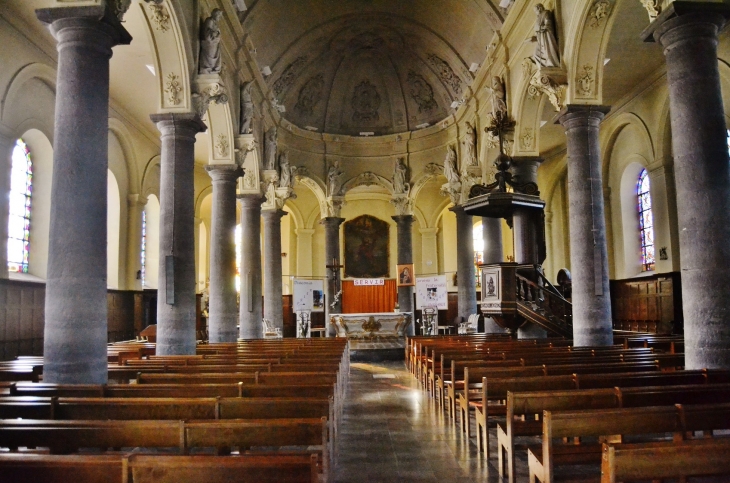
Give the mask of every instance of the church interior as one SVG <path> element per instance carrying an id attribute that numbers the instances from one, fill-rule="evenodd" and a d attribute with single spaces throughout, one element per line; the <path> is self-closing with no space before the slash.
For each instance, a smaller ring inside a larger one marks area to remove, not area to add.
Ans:
<path id="1" fill-rule="evenodd" d="M 373 482 L 730 481 L 730 123 L 730 0 L 1 0 L 0 5 L 0 482 Z"/>

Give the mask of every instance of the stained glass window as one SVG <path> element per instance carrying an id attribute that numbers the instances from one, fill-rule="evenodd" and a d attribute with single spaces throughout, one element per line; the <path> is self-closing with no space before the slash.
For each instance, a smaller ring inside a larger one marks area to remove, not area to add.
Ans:
<path id="1" fill-rule="evenodd" d="M 29 265 L 29 243 L 32 185 L 32 162 L 29 148 L 22 139 L 18 139 L 12 153 L 11 186 L 9 197 L 8 250 L 8 271 L 27 273 Z"/>
<path id="2" fill-rule="evenodd" d="M 481 271 L 478 266 L 483 263 L 484 240 L 483 239 L 483 225 L 480 223 L 473 227 L 474 262 L 475 266 L 476 287 L 480 289 L 481 283 Z"/>
<path id="3" fill-rule="evenodd" d="M 145 285 L 146 275 L 146 255 L 147 233 L 147 228 L 146 211 L 142 210 L 142 230 L 141 251 L 140 255 L 141 267 L 141 279 L 142 287 L 146 286 Z"/>
<path id="4" fill-rule="evenodd" d="M 642 271 L 647 271 L 654 270 L 655 266 L 655 251 L 653 222 L 652 207 L 650 191 L 650 182 L 647 170 L 643 169 L 640 174 L 637 184 L 637 191 L 639 218 L 639 226 L 641 249 L 641 253 Z"/>

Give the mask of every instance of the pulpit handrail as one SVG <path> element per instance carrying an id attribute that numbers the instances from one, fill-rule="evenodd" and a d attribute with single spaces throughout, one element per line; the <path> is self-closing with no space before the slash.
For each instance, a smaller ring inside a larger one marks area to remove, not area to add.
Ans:
<path id="1" fill-rule="evenodd" d="M 560 295 L 545 287 L 541 286 L 522 275 L 516 274 L 516 296 L 518 301 L 525 303 L 535 304 L 540 308 L 546 311 L 551 316 L 567 326 L 572 328 L 572 304 Z M 552 307 L 562 307 L 562 314 L 555 311 Z M 541 276 L 542 276 L 537 269 L 536 271 Z"/>

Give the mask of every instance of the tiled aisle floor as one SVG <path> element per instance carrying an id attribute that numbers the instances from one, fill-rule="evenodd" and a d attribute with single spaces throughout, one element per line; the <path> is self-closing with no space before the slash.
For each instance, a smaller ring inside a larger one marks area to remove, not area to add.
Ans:
<path id="1" fill-rule="evenodd" d="M 337 483 L 414 482 L 500 482 L 495 466 L 488 467 L 482 455 L 478 455 L 474 443 L 468 444 L 460 429 L 452 424 L 421 389 L 401 361 L 372 364 L 353 363 L 338 443 L 339 455 L 334 477 Z"/>

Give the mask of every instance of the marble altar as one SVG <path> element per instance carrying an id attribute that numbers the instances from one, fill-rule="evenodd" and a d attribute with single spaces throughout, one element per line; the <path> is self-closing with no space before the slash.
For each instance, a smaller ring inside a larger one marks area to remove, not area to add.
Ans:
<path id="1" fill-rule="evenodd" d="M 407 327 L 412 323 L 412 314 L 404 312 L 391 312 L 387 313 L 330 314 L 330 324 L 336 328 L 338 337 L 357 338 L 396 337 L 404 338 Z"/>

